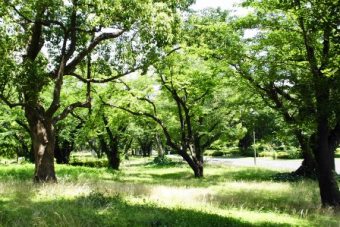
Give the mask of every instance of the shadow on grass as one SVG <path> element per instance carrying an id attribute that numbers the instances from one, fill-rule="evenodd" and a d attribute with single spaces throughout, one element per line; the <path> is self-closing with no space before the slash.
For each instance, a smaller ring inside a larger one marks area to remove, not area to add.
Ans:
<path id="1" fill-rule="evenodd" d="M 250 181 L 248 182 L 272 181 L 273 175 L 277 174 L 277 171 L 263 169 L 245 168 L 228 168 L 222 167 L 220 168 L 216 167 L 207 169 L 203 178 L 195 178 L 193 173 L 191 169 L 182 167 L 178 168 L 174 167 L 174 168 L 169 167 L 168 169 L 164 167 L 158 168 L 148 168 L 143 171 L 130 172 L 126 174 L 124 173 L 118 178 L 115 180 L 123 182 L 135 182 L 157 184 L 179 186 L 203 187 L 217 185 L 223 183 L 227 181 Z"/>
<path id="2" fill-rule="evenodd" d="M 0 201 L 0 225 L 5 226 L 255 226 L 250 223 L 235 218 L 227 217 L 191 210 L 175 208 L 164 208 L 151 204 L 132 204 L 119 197 L 105 197 L 101 194 L 96 193 L 86 196 L 79 197 L 75 199 L 63 199 L 39 202 L 27 201 L 23 203 L 19 206 L 15 206 L 16 202 L 10 201 Z M 271 223 L 265 222 L 263 223 L 257 223 L 256 226 L 271 226 Z"/>
<path id="3" fill-rule="evenodd" d="M 182 185 L 185 186 L 201 187 L 220 184 L 226 181 L 270 181 L 277 172 L 270 170 L 258 169 L 215 167 L 206 168 L 205 178 L 199 179 L 194 178 L 193 171 L 184 165 L 172 167 L 174 166 L 166 167 L 142 166 L 135 169 L 128 167 L 123 171 L 115 171 L 104 168 L 93 168 L 82 166 L 56 165 L 56 172 L 58 179 L 70 181 L 83 179 L 84 180 L 110 180 L 122 182 L 137 182 L 151 184 L 173 185 L 178 186 Z M 0 180 L 31 180 L 34 172 L 34 165 L 30 164 L 21 165 L 0 166 Z"/>

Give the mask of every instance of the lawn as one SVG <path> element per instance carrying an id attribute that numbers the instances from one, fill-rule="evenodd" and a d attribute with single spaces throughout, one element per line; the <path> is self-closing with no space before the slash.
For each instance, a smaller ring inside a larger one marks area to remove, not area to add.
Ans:
<path id="1" fill-rule="evenodd" d="M 133 159 L 123 162 L 121 171 L 114 171 L 103 168 L 94 168 L 77 166 L 57 165 L 58 184 L 50 184 L 34 185 L 31 180 L 34 167 L 32 164 L 22 164 L 0 165 L 0 226 L 340 226 L 340 214 L 330 209 L 320 207 L 320 202 L 317 183 L 311 180 L 303 180 L 292 182 L 283 182 L 272 180 L 277 171 L 255 168 L 250 168 L 207 165 L 205 171 L 205 178 L 196 180 L 186 165 L 180 164 L 162 167 L 150 164 L 150 159 Z"/>

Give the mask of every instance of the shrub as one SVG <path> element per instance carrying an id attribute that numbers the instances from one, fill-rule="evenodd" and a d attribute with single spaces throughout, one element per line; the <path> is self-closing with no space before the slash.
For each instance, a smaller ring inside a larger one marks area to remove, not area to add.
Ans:
<path id="1" fill-rule="evenodd" d="M 226 147 L 222 149 L 216 149 L 206 150 L 204 153 L 204 155 L 208 156 L 217 157 L 224 156 L 228 156 L 228 157 L 236 155 L 240 153 L 238 147 Z"/>
<path id="2" fill-rule="evenodd" d="M 259 153 L 258 156 L 261 157 L 274 157 L 274 152 L 268 151 L 263 151 Z"/>
<path id="3" fill-rule="evenodd" d="M 108 161 L 106 160 L 89 160 L 83 161 L 75 160 L 71 160 L 69 164 L 73 166 L 81 166 L 97 168 L 103 167 L 107 167 L 108 165 Z"/>
<path id="4" fill-rule="evenodd" d="M 279 159 L 289 159 L 290 157 L 288 153 L 283 151 L 279 151 L 281 152 L 276 152 L 276 158 Z"/>
<path id="5" fill-rule="evenodd" d="M 216 157 L 220 156 L 224 156 L 224 152 L 220 150 L 213 150 L 215 151 L 211 152 L 210 156 Z"/>
<path id="6" fill-rule="evenodd" d="M 163 166 L 161 165 L 171 165 L 176 164 L 171 160 L 173 159 L 166 157 L 168 156 L 163 155 L 162 156 L 158 156 L 153 159 L 152 164 Z"/>

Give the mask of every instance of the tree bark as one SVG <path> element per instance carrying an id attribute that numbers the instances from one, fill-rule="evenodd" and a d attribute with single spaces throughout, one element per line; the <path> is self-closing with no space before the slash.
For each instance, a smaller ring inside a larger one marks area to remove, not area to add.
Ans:
<path id="1" fill-rule="evenodd" d="M 313 135 L 308 138 L 304 136 L 299 132 L 298 131 L 296 135 L 299 142 L 302 153 L 303 159 L 301 166 L 295 171 L 293 172 L 293 176 L 294 175 L 311 178 L 316 178 L 317 176 L 317 165 L 315 159 L 313 155 L 313 149 L 315 149 L 313 144 L 313 140 L 315 140 L 314 135 Z"/>
<path id="2" fill-rule="evenodd" d="M 59 164 L 68 164 L 69 162 L 70 154 L 72 151 L 74 147 L 74 143 L 73 141 L 71 142 L 67 140 L 63 141 L 60 146 L 58 136 L 56 136 L 55 149 L 54 156 L 55 154 L 56 162 Z"/>
<path id="3" fill-rule="evenodd" d="M 325 126 L 320 122 L 318 126 L 318 130 L 317 147 L 315 151 L 315 155 L 318 168 L 318 177 L 320 192 L 321 199 L 323 206 L 340 206 L 340 194 L 338 185 L 336 179 L 335 167 L 334 156 L 334 150 L 329 149 L 328 137 L 327 138 L 328 132 L 327 134 Z"/>
<path id="4" fill-rule="evenodd" d="M 189 165 L 194 172 L 195 178 L 202 178 L 204 176 L 203 173 L 203 157 L 198 159 L 195 157 L 192 158 L 187 152 L 183 151 L 179 151 L 178 154 L 180 154 L 183 158 Z"/>
<path id="5" fill-rule="evenodd" d="M 55 173 L 54 166 L 54 158 L 55 138 L 55 134 L 54 127 L 52 119 L 47 118 L 41 106 L 35 106 L 35 108 L 31 107 L 25 107 L 25 113 L 30 127 L 32 143 L 33 147 L 35 160 L 34 182 L 56 182 L 57 180 Z"/>
<path id="6" fill-rule="evenodd" d="M 139 144 L 143 155 L 143 157 L 150 157 L 151 155 L 151 154 L 153 143 L 152 139 L 148 138 L 144 138 L 142 139 L 138 139 Z"/>
<path id="7" fill-rule="evenodd" d="M 116 148 L 115 149 L 114 140 L 113 142 L 110 138 L 110 145 L 107 144 L 103 135 L 99 135 L 100 144 L 102 152 L 106 154 L 108 161 L 108 167 L 114 169 L 118 170 L 120 165 L 120 161 L 118 152 Z"/>
<path id="8" fill-rule="evenodd" d="M 118 135 L 114 136 L 110 128 L 109 127 L 107 118 L 103 115 L 103 120 L 109 139 L 109 148 L 107 151 L 107 155 L 109 167 L 110 168 L 117 170 L 119 169 L 120 163 L 120 156 L 118 146 Z"/>
<path id="9" fill-rule="evenodd" d="M 331 145 L 334 142 L 329 140 L 335 140 L 335 138 L 332 139 L 330 135 L 330 128 L 329 123 L 330 109 L 329 111 L 330 106 L 329 99 L 330 99 L 329 82 L 326 77 L 319 72 L 319 76 L 315 76 L 315 91 L 317 111 L 317 115 L 316 120 L 317 126 L 316 141 L 315 158 L 317 163 L 318 171 L 318 177 L 321 200 L 323 206 L 327 206 L 340 207 L 340 193 L 338 185 L 336 180 L 335 165 L 334 155 L 336 147 Z"/>

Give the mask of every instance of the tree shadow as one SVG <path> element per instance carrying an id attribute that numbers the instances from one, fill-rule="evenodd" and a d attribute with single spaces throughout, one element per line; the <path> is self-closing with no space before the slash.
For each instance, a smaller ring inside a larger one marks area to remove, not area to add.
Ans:
<path id="1" fill-rule="evenodd" d="M 74 199 L 57 199 L 41 202 L 27 201 L 18 206 L 14 206 L 14 201 L 0 201 L 0 225 L 5 226 L 255 226 L 254 224 L 239 219 L 228 217 L 192 210 L 176 208 L 170 208 L 158 207 L 153 204 L 142 205 L 129 203 L 119 196 L 110 197 L 106 197 L 99 193 L 93 193 L 87 196 L 81 196 Z M 263 223 L 256 223 L 256 226 L 285 226 L 284 224 L 273 224 L 268 221 Z"/>

